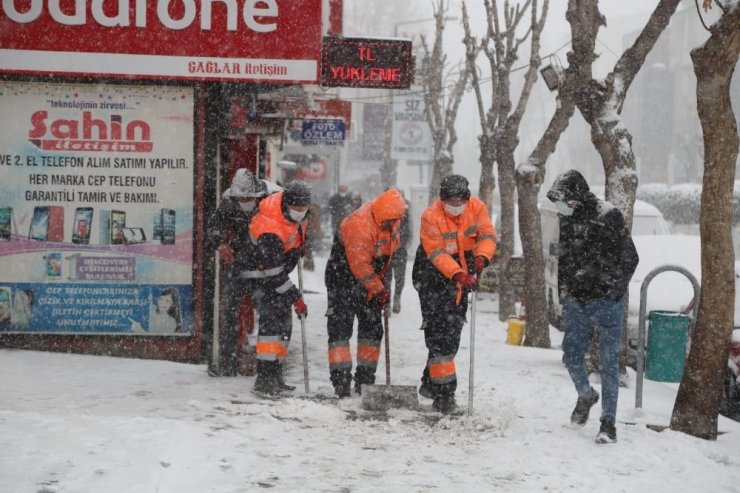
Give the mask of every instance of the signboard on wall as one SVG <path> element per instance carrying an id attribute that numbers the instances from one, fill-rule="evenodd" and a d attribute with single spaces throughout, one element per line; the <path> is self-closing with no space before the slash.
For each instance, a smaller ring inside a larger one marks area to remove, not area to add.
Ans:
<path id="1" fill-rule="evenodd" d="M 332 87 L 376 88 L 391 89 L 409 89 L 412 80 L 414 63 L 411 53 L 411 40 L 394 40 L 354 38 L 325 37 L 323 41 L 321 72 L 320 80 L 322 85 Z"/>
<path id="2" fill-rule="evenodd" d="M 0 331 L 19 332 L 76 333 L 187 334 L 193 331 L 194 90 L 188 87 L 91 85 L 17 82 L 0 82 L 0 210 L 5 210 L 10 234 L 0 239 L 0 291 L 8 300 L 0 312 Z"/>
<path id="3" fill-rule="evenodd" d="M 393 120 L 391 159 L 404 159 L 424 161 L 429 160 L 432 154 L 433 140 L 427 118 L 422 87 L 415 90 L 396 94 L 393 101 Z"/>
<path id="4" fill-rule="evenodd" d="M 274 0 L 219 2 L 188 0 L 177 1 L 83 2 L 16 1 L 2 1 L 0 15 L 0 73 L 66 74 L 129 78 L 161 78 L 315 83 L 318 75 L 322 29 L 322 0 Z"/>
<path id="5" fill-rule="evenodd" d="M 385 154 L 386 140 L 386 131 L 390 108 L 388 104 L 372 103 L 365 103 L 363 107 L 362 159 L 379 161 L 383 160 Z"/>
<path id="6" fill-rule="evenodd" d="M 342 145 L 345 138 L 345 130 L 343 120 L 335 119 L 305 119 L 302 123 L 301 141 L 303 145 Z"/>

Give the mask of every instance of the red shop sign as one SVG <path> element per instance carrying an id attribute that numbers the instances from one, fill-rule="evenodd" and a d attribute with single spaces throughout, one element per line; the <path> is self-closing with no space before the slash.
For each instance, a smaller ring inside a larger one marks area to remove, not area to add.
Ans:
<path id="1" fill-rule="evenodd" d="M 124 2 L 32 0 L 4 0 L 0 7 L 0 73 L 66 74 L 130 78 L 152 78 L 255 81 L 286 83 L 315 83 L 317 79 L 322 27 L 322 0 L 236 0 L 232 2 L 201 0 L 129 0 Z M 129 6 L 125 11 L 118 6 Z"/>

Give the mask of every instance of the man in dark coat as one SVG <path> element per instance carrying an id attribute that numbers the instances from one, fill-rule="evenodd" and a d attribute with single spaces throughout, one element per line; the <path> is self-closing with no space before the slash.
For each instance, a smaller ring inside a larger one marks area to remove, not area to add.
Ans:
<path id="1" fill-rule="evenodd" d="M 332 225 L 332 236 L 336 234 L 340 223 L 347 215 L 355 209 L 352 204 L 352 194 L 349 193 L 347 185 L 340 185 L 337 193 L 330 198 L 328 206 Z"/>
<path id="2" fill-rule="evenodd" d="M 235 174 L 230 187 L 224 192 L 223 199 L 210 219 L 206 232 L 206 252 L 218 251 L 225 273 L 220 306 L 214 308 L 219 310 L 219 340 L 213 343 L 219 345 L 220 362 L 212 362 L 212 351 L 208 351 L 209 376 L 236 376 L 238 368 L 237 353 L 239 327 L 238 318 L 240 305 L 246 294 L 246 281 L 241 275 L 248 267 L 249 258 L 254 255 L 249 236 L 249 225 L 257 209 L 257 202 L 266 195 L 266 187 L 248 169 L 238 169 Z"/>
<path id="3" fill-rule="evenodd" d="M 599 199 L 591 193 L 585 178 L 576 170 L 569 170 L 558 176 L 547 195 L 548 199 L 555 203 L 559 213 L 560 232 L 558 250 L 558 286 L 560 299 L 563 304 L 563 323 L 565 334 L 563 341 L 564 361 L 578 393 L 578 399 L 570 420 L 574 425 L 584 426 L 588 418 L 590 408 L 599 401 L 599 394 L 590 386 L 585 361 L 585 355 L 597 330 L 600 336 L 600 370 L 603 400 L 600 430 L 596 438 L 596 443 L 612 443 L 616 441 L 615 425 L 619 383 L 619 359 L 626 292 L 639 260 L 637 252 L 621 212 L 608 202 Z"/>

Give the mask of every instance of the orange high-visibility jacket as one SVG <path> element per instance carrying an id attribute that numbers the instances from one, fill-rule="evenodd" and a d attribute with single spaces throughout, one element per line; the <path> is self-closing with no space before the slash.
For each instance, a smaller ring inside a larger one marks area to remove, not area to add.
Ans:
<path id="1" fill-rule="evenodd" d="M 243 276 L 260 281 L 272 288 L 279 294 L 287 294 L 292 301 L 301 296 L 298 290 L 289 279 L 288 275 L 295 267 L 300 258 L 305 239 L 306 220 L 296 223 L 286 218 L 282 210 L 282 199 L 283 193 L 279 192 L 269 196 L 259 202 L 259 210 L 252 220 L 249 229 L 250 238 L 255 248 L 251 269 L 242 273 Z"/>
<path id="2" fill-rule="evenodd" d="M 344 219 L 340 224 L 339 231 L 345 250 L 347 260 L 351 273 L 355 278 L 366 290 L 370 298 L 380 292 L 384 287 L 382 277 L 388 266 L 389 260 L 399 246 L 399 230 L 400 220 L 406 208 L 405 201 L 397 189 L 391 188 L 373 200 L 365 204 Z M 381 230 L 381 222 L 394 220 L 392 231 Z M 380 271 L 375 269 L 379 259 L 384 259 L 385 263 Z"/>
<path id="3" fill-rule="evenodd" d="M 444 277 L 450 279 L 457 273 L 472 273 L 472 267 L 467 264 L 470 257 L 483 256 L 490 261 L 495 253 L 496 243 L 496 235 L 485 204 L 479 199 L 471 196 L 461 216 L 454 217 L 445 211 L 443 200 L 437 200 L 424 211 L 421 218 L 420 240 L 428 259 Z"/>

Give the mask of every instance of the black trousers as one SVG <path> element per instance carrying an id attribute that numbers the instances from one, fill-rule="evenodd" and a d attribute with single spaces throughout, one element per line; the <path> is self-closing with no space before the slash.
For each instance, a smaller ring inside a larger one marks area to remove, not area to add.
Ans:
<path id="1" fill-rule="evenodd" d="M 466 320 L 467 304 L 467 292 L 464 292 L 459 305 L 456 302 L 457 289 L 452 284 L 436 291 L 423 291 L 419 293 L 422 314 L 425 343 L 428 350 L 428 359 L 421 379 L 424 386 L 431 386 L 435 395 L 445 396 L 454 395 L 457 387 L 457 378 L 454 363 L 454 359 L 459 348 L 462 328 Z"/>
<path id="2" fill-rule="evenodd" d="M 282 366 L 288 354 L 288 348 L 292 333 L 292 303 L 286 295 L 277 293 L 272 289 L 267 289 L 257 284 L 251 294 L 253 302 L 259 315 L 258 322 L 257 355 L 257 378 L 282 379 Z"/>
<path id="3" fill-rule="evenodd" d="M 224 277 L 224 286 L 219 305 L 219 340 L 213 342 L 219 344 L 219 360 L 218 370 L 222 373 L 228 375 L 236 375 L 238 364 L 237 356 L 238 352 L 239 322 L 238 318 L 242 302 L 249 289 L 249 285 L 245 279 L 239 277 L 240 270 L 232 265 L 227 267 L 227 271 Z M 213 366 L 212 351 L 209 351 L 207 357 L 209 362 L 209 366 Z"/>
<path id="4" fill-rule="evenodd" d="M 334 386 L 347 385 L 351 381 L 352 365 L 349 347 L 349 342 L 352 336 L 355 316 L 358 321 L 357 352 L 357 367 L 355 373 L 355 382 L 361 384 L 374 384 L 381 343 L 383 338 L 382 311 L 380 305 L 373 300 L 367 301 L 365 290 L 357 286 L 345 286 L 343 290 L 337 287 L 328 288 L 327 325 L 331 381 Z M 332 355 L 339 355 L 338 359 Z"/>

